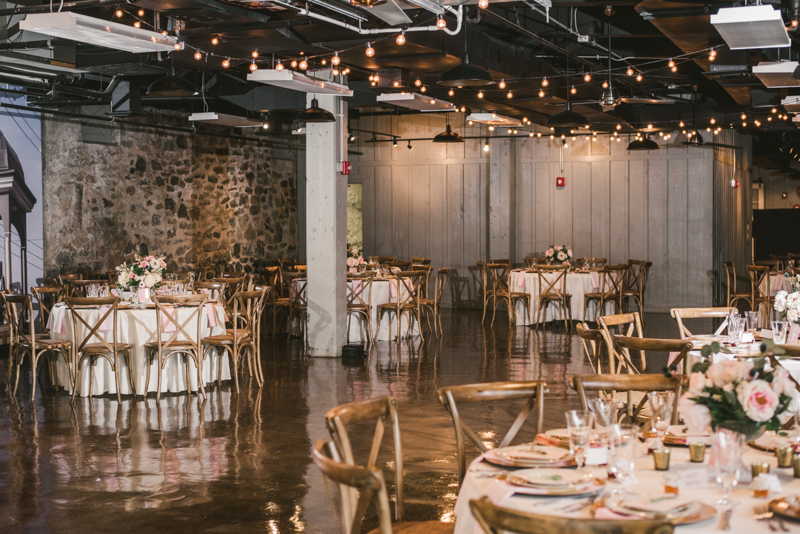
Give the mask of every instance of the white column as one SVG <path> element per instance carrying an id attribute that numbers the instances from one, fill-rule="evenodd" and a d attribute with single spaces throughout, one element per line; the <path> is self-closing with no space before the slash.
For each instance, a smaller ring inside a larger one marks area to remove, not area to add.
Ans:
<path id="1" fill-rule="evenodd" d="M 512 262 L 516 262 L 516 234 L 516 160 L 515 141 L 511 139 L 499 139 L 495 138 L 490 140 L 489 164 L 489 258 L 509 258 Z"/>
<path id="2" fill-rule="evenodd" d="M 337 115 L 337 123 L 308 123 L 306 137 L 306 254 L 308 270 L 308 355 L 315 357 L 335 357 L 341 355 L 341 348 L 346 341 L 346 214 L 347 176 L 340 174 L 340 145 L 342 124 L 346 124 L 346 118 L 338 116 L 343 105 L 337 96 L 318 96 L 319 106 Z M 308 95 L 309 106 L 313 95 Z"/>

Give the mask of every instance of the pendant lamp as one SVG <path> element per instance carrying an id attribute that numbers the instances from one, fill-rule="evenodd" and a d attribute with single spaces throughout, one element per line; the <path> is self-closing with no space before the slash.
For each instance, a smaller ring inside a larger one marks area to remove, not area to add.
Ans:
<path id="1" fill-rule="evenodd" d="M 558 113 L 549 118 L 546 124 L 548 127 L 559 128 L 581 128 L 589 125 L 589 121 L 586 117 L 579 113 L 572 111 L 571 107 L 571 103 L 567 100 L 564 111 Z"/>
<path id="2" fill-rule="evenodd" d="M 336 120 L 332 113 L 324 109 L 319 107 L 317 98 L 313 98 L 310 107 L 297 114 L 294 120 L 295 123 L 326 123 L 335 122 Z"/>
<path id="3" fill-rule="evenodd" d="M 628 146 L 626 150 L 656 150 L 661 149 L 659 145 L 648 137 L 644 137 L 644 138 L 632 141 Z"/>
<path id="4" fill-rule="evenodd" d="M 459 134 L 451 130 L 451 126 L 447 123 L 445 131 L 435 136 L 432 142 L 437 143 L 463 143 L 464 141 L 463 137 Z"/>
<path id="5" fill-rule="evenodd" d="M 479 67 L 469 64 L 469 55 L 465 52 L 462 58 L 461 64 L 444 72 L 437 83 L 440 85 L 448 87 L 478 87 L 492 85 L 494 82 L 489 72 Z"/>
<path id="6" fill-rule="evenodd" d="M 151 83 L 147 90 L 147 95 L 151 96 L 172 97 L 192 96 L 199 94 L 194 85 L 188 80 L 176 76 L 174 65 L 170 65 L 167 76 Z"/>

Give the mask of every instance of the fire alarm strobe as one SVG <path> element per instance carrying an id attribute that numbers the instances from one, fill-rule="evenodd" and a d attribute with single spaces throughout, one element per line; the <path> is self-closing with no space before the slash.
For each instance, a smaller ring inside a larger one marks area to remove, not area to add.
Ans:
<path id="1" fill-rule="evenodd" d="M 342 162 L 342 174 L 345 175 L 349 175 L 351 170 L 351 164 L 349 161 L 346 161 Z"/>
<path id="2" fill-rule="evenodd" d="M 556 186 L 559 187 L 564 187 L 565 185 L 565 177 L 557 177 L 556 180 Z"/>

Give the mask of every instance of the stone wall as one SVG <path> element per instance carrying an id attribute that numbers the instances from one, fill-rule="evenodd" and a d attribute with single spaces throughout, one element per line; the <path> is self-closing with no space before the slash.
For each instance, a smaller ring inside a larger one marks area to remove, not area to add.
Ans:
<path id="1" fill-rule="evenodd" d="M 179 270 L 220 268 L 250 271 L 281 257 L 296 257 L 298 250 L 297 201 L 294 155 L 289 152 L 289 159 L 275 159 L 271 148 L 259 142 L 120 125 L 110 132 L 117 140 L 116 144 L 92 144 L 83 142 L 80 121 L 48 117 L 42 127 L 43 165 L 44 256 L 45 272 L 49 274 L 79 271 L 107 271 L 138 252 L 166 254 L 169 268 Z M 155 114 L 150 113 L 147 120 L 160 124 L 187 126 L 185 114 Z"/>

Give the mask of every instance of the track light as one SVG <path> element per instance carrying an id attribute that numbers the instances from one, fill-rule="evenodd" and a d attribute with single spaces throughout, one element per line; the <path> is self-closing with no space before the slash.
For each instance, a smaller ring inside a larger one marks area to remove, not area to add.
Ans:
<path id="1" fill-rule="evenodd" d="M 398 139 L 394 138 L 392 144 L 393 148 L 397 148 L 398 145 L 397 140 Z"/>
<path id="2" fill-rule="evenodd" d="M 365 53 L 367 57 L 374 57 L 375 53 L 375 49 L 372 47 L 371 42 L 368 42 L 366 48 Z"/>
<path id="3" fill-rule="evenodd" d="M 410 151 L 411 149 L 412 151 L 413 147 L 410 140 L 409 139 L 407 147 Z"/>

